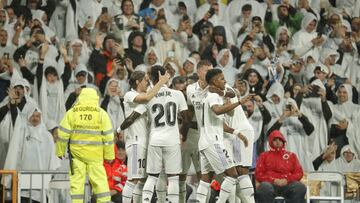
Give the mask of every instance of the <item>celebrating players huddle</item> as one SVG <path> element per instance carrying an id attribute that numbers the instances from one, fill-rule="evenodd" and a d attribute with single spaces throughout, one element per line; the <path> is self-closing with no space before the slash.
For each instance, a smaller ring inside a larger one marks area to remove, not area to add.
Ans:
<path id="1" fill-rule="evenodd" d="M 220 192 L 218 202 L 234 202 L 235 198 L 239 198 L 244 202 L 254 202 L 253 187 L 248 174 L 248 169 L 252 164 L 252 159 L 254 136 L 254 130 L 245 115 L 235 90 L 226 85 L 224 75 L 220 69 L 213 69 L 211 63 L 207 61 L 200 61 L 197 66 L 198 81 L 188 85 L 185 92 L 174 85 L 173 90 L 166 86 L 170 77 L 162 66 L 153 66 L 148 76 L 144 72 L 136 71 L 132 74 L 129 82 L 132 89 L 124 95 L 124 103 L 126 119 L 118 129 L 118 133 L 123 131 L 125 136 L 126 150 L 128 158 L 128 179 L 123 190 L 123 202 L 151 202 L 155 185 L 160 192 L 159 187 L 163 187 L 163 191 L 167 191 L 167 201 L 174 203 L 186 201 L 186 177 L 192 161 L 200 180 L 196 195 L 197 202 L 207 202 L 210 194 L 210 183 L 215 175 L 224 174 Z M 159 202 L 166 202 L 158 192 L 157 196 Z M 162 180 L 163 174 L 167 175 L 167 182 Z M 154 87 L 149 88 L 149 78 Z"/>

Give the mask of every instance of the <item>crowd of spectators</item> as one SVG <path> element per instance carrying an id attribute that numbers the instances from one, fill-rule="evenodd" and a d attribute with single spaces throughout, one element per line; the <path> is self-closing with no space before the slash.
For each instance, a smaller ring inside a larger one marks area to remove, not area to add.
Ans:
<path id="1" fill-rule="evenodd" d="M 360 163 L 355 157 L 360 155 L 360 96 L 360 0 L 352 0 L 179 0 L 1 0 L 0 5 L 0 103 L 0 168 L 12 168 L 20 170 L 51 170 L 59 168 L 62 164 L 54 154 L 54 144 L 57 140 L 57 129 L 64 114 L 75 103 L 82 87 L 95 88 L 102 97 L 100 106 L 110 115 L 114 130 L 124 121 L 123 96 L 131 87 L 128 80 L 134 71 L 148 72 L 154 64 L 163 66 L 171 76 L 170 86 L 185 93 L 187 85 L 197 81 L 196 67 L 199 60 L 209 60 L 214 67 L 223 70 L 228 85 L 234 87 L 246 114 L 255 131 L 253 167 L 257 158 L 273 144 L 268 138 L 272 132 L 279 131 L 286 140 L 286 149 L 296 154 L 303 171 L 324 170 L 334 170 L 360 172 Z M 112 167 L 124 164 L 124 158 L 118 157 L 115 164 L 106 166 L 108 174 L 114 174 Z M 109 184 L 113 194 L 121 192 L 121 187 L 110 178 Z M 123 141 L 123 135 L 119 133 L 116 140 Z M 118 182 L 123 185 L 126 178 Z M 118 143 L 119 151 L 123 148 Z"/>

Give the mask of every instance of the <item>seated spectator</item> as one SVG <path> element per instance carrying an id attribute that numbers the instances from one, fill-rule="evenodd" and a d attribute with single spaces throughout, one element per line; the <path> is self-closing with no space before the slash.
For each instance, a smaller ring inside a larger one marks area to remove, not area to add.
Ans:
<path id="1" fill-rule="evenodd" d="M 355 151 L 350 145 L 345 145 L 341 150 L 341 154 L 339 158 L 338 158 L 332 162 L 331 163 L 329 167 L 332 171 L 336 171 L 344 173 L 353 172 L 360 172 L 360 162 L 357 158 Z"/>
<path id="2" fill-rule="evenodd" d="M 125 143 L 121 141 L 117 141 L 119 142 L 116 142 L 115 151 L 115 159 L 114 161 L 110 163 L 106 161 L 104 161 L 104 165 L 108 179 L 108 182 L 111 195 L 111 201 L 115 203 L 121 203 L 122 201 L 122 191 L 127 179 L 126 172 L 127 174 L 126 156 L 125 147 Z"/>
<path id="3" fill-rule="evenodd" d="M 280 131 L 274 130 L 269 137 L 270 150 L 261 154 L 257 161 L 255 173 L 255 178 L 260 184 L 257 190 L 256 198 L 258 203 L 266 203 L 273 202 L 275 197 L 279 195 L 283 196 L 287 202 L 297 203 L 304 202 L 304 198 L 306 191 L 305 185 L 299 182 L 303 175 L 303 170 L 295 154 L 285 150 L 285 146 L 286 140 Z"/>

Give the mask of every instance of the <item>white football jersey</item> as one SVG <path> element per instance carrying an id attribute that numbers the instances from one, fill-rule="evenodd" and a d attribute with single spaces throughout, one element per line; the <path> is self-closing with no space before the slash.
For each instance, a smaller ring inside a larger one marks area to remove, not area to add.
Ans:
<path id="1" fill-rule="evenodd" d="M 247 131 L 254 131 L 254 130 L 248 119 L 247 119 L 245 114 L 243 110 L 241 105 L 238 105 L 234 110 L 233 109 L 234 113 L 231 117 L 227 114 L 225 114 L 225 121 L 228 126 L 236 130 L 239 130 L 240 132 Z M 236 103 L 240 100 L 236 97 L 230 99 L 231 103 Z M 229 137 L 233 137 L 235 136 L 231 136 Z M 229 133 L 224 133 L 227 134 Z"/>
<path id="2" fill-rule="evenodd" d="M 151 122 L 149 144 L 153 146 L 172 146 L 180 143 L 179 129 L 178 124 L 178 113 L 182 111 L 187 110 L 187 104 L 184 96 L 182 92 L 175 90 L 169 88 L 164 85 L 155 96 L 146 105 L 148 110 L 149 118 Z"/>
<path id="3" fill-rule="evenodd" d="M 214 144 L 215 143 L 223 143 L 223 130 L 224 114 L 218 115 L 215 114 L 211 108 L 212 106 L 217 105 L 223 105 L 223 101 L 222 97 L 215 93 L 212 93 L 208 92 L 206 97 L 204 100 L 203 105 L 203 109 L 202 122 L 203 130 L 200 135 L 199 146 L 199 150 L 202 150 Z"/>
<path id="4" fill-rule="evenodd" d="M 133 144 L 139 144 L 146 148 L 147 147 L 148 139 L 148 117 L 146 113 L 147 109 L 145 104 L 139 104 L 134 102 L 136 96 L 141 94 L 132 89 L 131 91 L 127 92 L 124 96 L 124 102 L 125 116 L 127 117 L 134 111 L 138 112 L 141 116 L 135 120 L 135 121 L 130 127 L 125 130 L 125 139 L 126 147 L 127 147 Z"/>
<path id="5" fill-rule="evenodd" d="M 192 121 L 196 121 L 197 123 L 197 130 L 195 129 L 190 128 L 188 134 L 186 144 L 190 149 L 197 148 L 198 148 L 198 143 L 200 135 L 201 128 L 201 124 L 203 107 L 202 103 L 206 96 L 207 92 L 207 88 L 203 89 L 201 89 L 198 82 L 188 85 L 186 92 L 187 94 L 187 100 L 188 106 L 193 106 L 195 114 L 193 117 Z"/>
<path id="6" fill-rule="evenodd" d="M 208 89 L 209 88 L 201 89 L 198 82 L 197 82 L 188 86 L 186 91 L 187 93 L 187 99 L 188 105 L 192 105 L 194 107 L 195 115 L 198 127 L 198 131 L 200 132 L 201 127 L 202 129 L 202 124 L 203 102 L 207 95 Z"/>

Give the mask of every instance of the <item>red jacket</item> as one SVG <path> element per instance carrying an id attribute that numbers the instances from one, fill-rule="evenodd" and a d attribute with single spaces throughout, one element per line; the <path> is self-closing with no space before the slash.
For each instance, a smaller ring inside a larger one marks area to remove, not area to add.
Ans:
<path id="1" fill-rule="evenodd" d="M 255 177 L 257 181 L 262 182 L 268 182 L 273 183 L 275 179 L 286 179 L 288 183 L 301 180 L 303 176 L 303 171 L 301 166 L 295 154 L 291 152 L 285 150 L 285 145 L 286 141 L 282 134 L 277 129 L 270 134 L 269 139 L 269 143 L 271 148 L 270 151 L 265 152 L 260 155 L 257 161 L 255 172 Z M 274 138 L 280 138 L 284 143 L 282 148 L 273 148 L 272 143 Z"/>
<path id="2" fill-rule="evenodd" d="M 109 188 L 111 190 L 116 190 L 121 193 L 126 182 L 127 178 L 127 167 L 124 162 L 119 159 L 116 157 L 114 161 L 110 164 L 104 161 L 104 165 L 106 172 L 108 180 Z M 117 154 L 117 149 L 115 144 L 115 154 Z"/>

